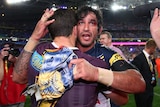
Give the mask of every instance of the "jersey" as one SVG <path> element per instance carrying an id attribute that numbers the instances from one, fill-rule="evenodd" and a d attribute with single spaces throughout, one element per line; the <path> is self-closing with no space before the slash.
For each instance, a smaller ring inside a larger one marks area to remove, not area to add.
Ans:
<path id="1" fill-rule="evenodd" d="M 94 82 L 88 82 L 84 80 L 81 79 L 79 80 L 74 81 L 73 86 L 69 89 L 65 91 L 65 92 L 60 98 L 57 102 L 55 106 L 56 107 L 92 107 L 95 105 L 97 99 L 98 93 L 98 83 Z M 34 53 L 33 54 L 36 52 L 37 55 L 35 57 L 35 54 L 33 58 L 33 55 L 30 60 L 28 78 L 29 86 L 35 84 L 36 78 L 39 74 L 42 68 L 42 64 L 43 56 L 42 58 L 43 52 L 47 49 L 56 49 L 54 45 L 51 43 L 40 43 L 36 48 Z M 108 65 L 103 61 L 97 58 L 93 57 L 84 53 L 83 53 L 76 49 L 72 51 L 77 55 L 78 58 L 83 58 L 87 60 L 90 63 L 95 66 L 103 68 L 108 68 Z M 35 95 L 32 95 L 31 98 L 32 107 L 36 107 L 37 103 L 35 97 Z"/>
<path id="2" fill-rule="evenodd" d="M 98 43 L 96 43 L 95 46 L 86 52 L 85 53 L 100 59 L 106 62 L 108 66 L 108 69 L 111 69 L 113 71 L 123 71 L 129 69 L 136 69 L 136 67 L 132 64 L 128 62 L 127 62 L 123 59 L 121 55 L 114 51 Z"/>
<path id="3" fill-rule="evenodd" d="M 105 61 L 108 66 L 108 69 L 111 69 L 113 71 L 123 71 L 129 69 L 136 69 L 133 65 L 125 61 L 121 55 L 114 51 L 109 48 L 106 47 L 100 44 L 96 43 L 95 46 L 86 52 L 84 52 L 90 55 L 98 58 L 104 61 Z M 101 87 L 106 87 L 104 85 L 100 84 L 100 91 L 98 96 L 99 96 L 97 101 L 97 105 L 96 103 L 95 107 L 110 107 L 110 104 L 105 104 L 110 102 L 108 100 L 108 98 L 104 98 L 104 95 L 101 93 L 110 93 L 110 91 L 107 91 L 107 88 L 102 88 Z M 105 89 L 106 90 L 101 90 L 101 89 Z"/>

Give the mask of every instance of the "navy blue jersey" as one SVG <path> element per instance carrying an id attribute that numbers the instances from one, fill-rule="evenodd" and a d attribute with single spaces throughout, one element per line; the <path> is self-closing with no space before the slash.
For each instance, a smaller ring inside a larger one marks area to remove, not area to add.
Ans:
<path id="1" fill-rule="evenodd" d="M 90 55 L 98 58 L 106 62 L 108 66 L 108 69 L 110 69 L 114 71 L 121 71 L 129 69 L 137 69 L 130 63 L 129 63 L 122 58 L 122 56 L 121 56 L 116 52 L 112 50 L 109 48 L 105 47 L 100 44 L 96 43 L 94 47 L 88 51 L 86 53 Z"/>
<path id="2" fill-rule="evenodd" d="M 95 104 L 97 99 L 98 91 L 98 83 L 94 82 L 90 82 L 80 79 L 81 80 L 74 81 L 74 83 L 73 87 L 66 91 L 58 101 L 55 107 L 94 107 Z M 32 54 L 34 54 L 34 57 L 31 57 L 30 61 L 28 77 L 29 85 L 35 84 L 35 82 L 38 76 L 42 66 L 42 56 L 45 49 L 55 49 L 55 47 L 50 43 L 42 43 L 37 46 L 36 51 Z M 73 50 L 74 52 L 78 57 L 79 58 L 83 58 L 85 59 L 93 65 L 98 67 L 107 68 L 108 68 L 108 66 L 106 62 L 104 62 L 104 61 L 81 52 L 78 50 Z M 35 96 L 34 95 L 31 97 L 32 107 L 36 107 L 37 103 L 35 100 Z"/>

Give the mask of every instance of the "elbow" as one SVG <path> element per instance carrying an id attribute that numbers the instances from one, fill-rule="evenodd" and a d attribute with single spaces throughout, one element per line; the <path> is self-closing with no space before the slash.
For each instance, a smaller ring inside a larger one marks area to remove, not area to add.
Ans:
<path id="1" fill-rule="evenodd" d="M 137 93 L 141 93 L 145 91 L 146 89 L 146 83 L 142 75 L 139 73 L 139 78 L 140 76 L 139 81 L 138 83 L 137 81 L 137 86 L 136 84 L 138 91 L 137 89 Z M 138 79 L 137 78 L 137 80 L 138 80 Z M 139 87 L 139 88 L 138 89 L 138 87 Z"/>
<path id="2" fill-rule="evenodd" d="M 136 80 L 135 81 L 133 85 L 136 86 L 135 89 L 135 93 L 141 93 L 145 91 L 146 87 L 146 83 L 143 77 L 140 72 L 136 71 L 135 74 L 135 78 L 137 78 L 132 81 Z"/>
<path id="3" fill-rule="evenodd" d="M 142 79 L 142 81 L 139 85 L 139 91 L 136 93 L 141 93 L 145 91 L 146 89 L 146 83 L 144 79 Z"/>

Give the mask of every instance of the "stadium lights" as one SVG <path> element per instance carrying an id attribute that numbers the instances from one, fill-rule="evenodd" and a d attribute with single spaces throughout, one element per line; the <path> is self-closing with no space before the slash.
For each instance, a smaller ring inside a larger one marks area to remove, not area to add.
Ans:
<path id="1" fill-rule="evenodd" d="M 111 7 L 111 8 L 113 11 L 122 10 L 123 9 L 124 10 L 128 8 L 126 6 L 122 6 L 117 4 L 113 4 Z"/>
<path id="2" fill-rule="evenodd" d="M 14 4 L 24 2 L 29 1 L 31 0 L 7 0 L 5 1 L 9 4 Z"/>

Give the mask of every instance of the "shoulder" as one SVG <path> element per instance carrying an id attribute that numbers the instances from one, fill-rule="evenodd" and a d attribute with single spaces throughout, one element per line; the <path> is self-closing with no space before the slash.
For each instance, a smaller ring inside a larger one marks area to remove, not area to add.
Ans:
<path id="1" fill-rule="evenodd" d="M 97 43 L 95 46 L 96 49 L 104 53 L 107 53 L 113 54 L 117 53 L 113 50 L 109 48 Z"/>
<path id="2" fill-rule="evenodd" d="M 78 57 L 79 58 L 83 58 L 93 65 L 98 67 L 107 68 L 108 67 L 107 63 L 100 59 L 95 57 L 82 52 L 78 50 L 74 51 L 74 52 Z"/>
<path id="3" fill-rule="evenodd" d="M 53 49 L 55 47 L 50 43 L 52 42 L 40 42 L 42 43 L 38 44 L 35 50 L 36 51 L 41 54 L 42 53 L 43 53 L 45 49 Z"/>
<path id="4" fill-rule="evenodd" d="M 145 55 L 143 52 L 142 52 L 138 54 L 135 58 L 136 59 L 141 59 L 146 56 Z"/>

